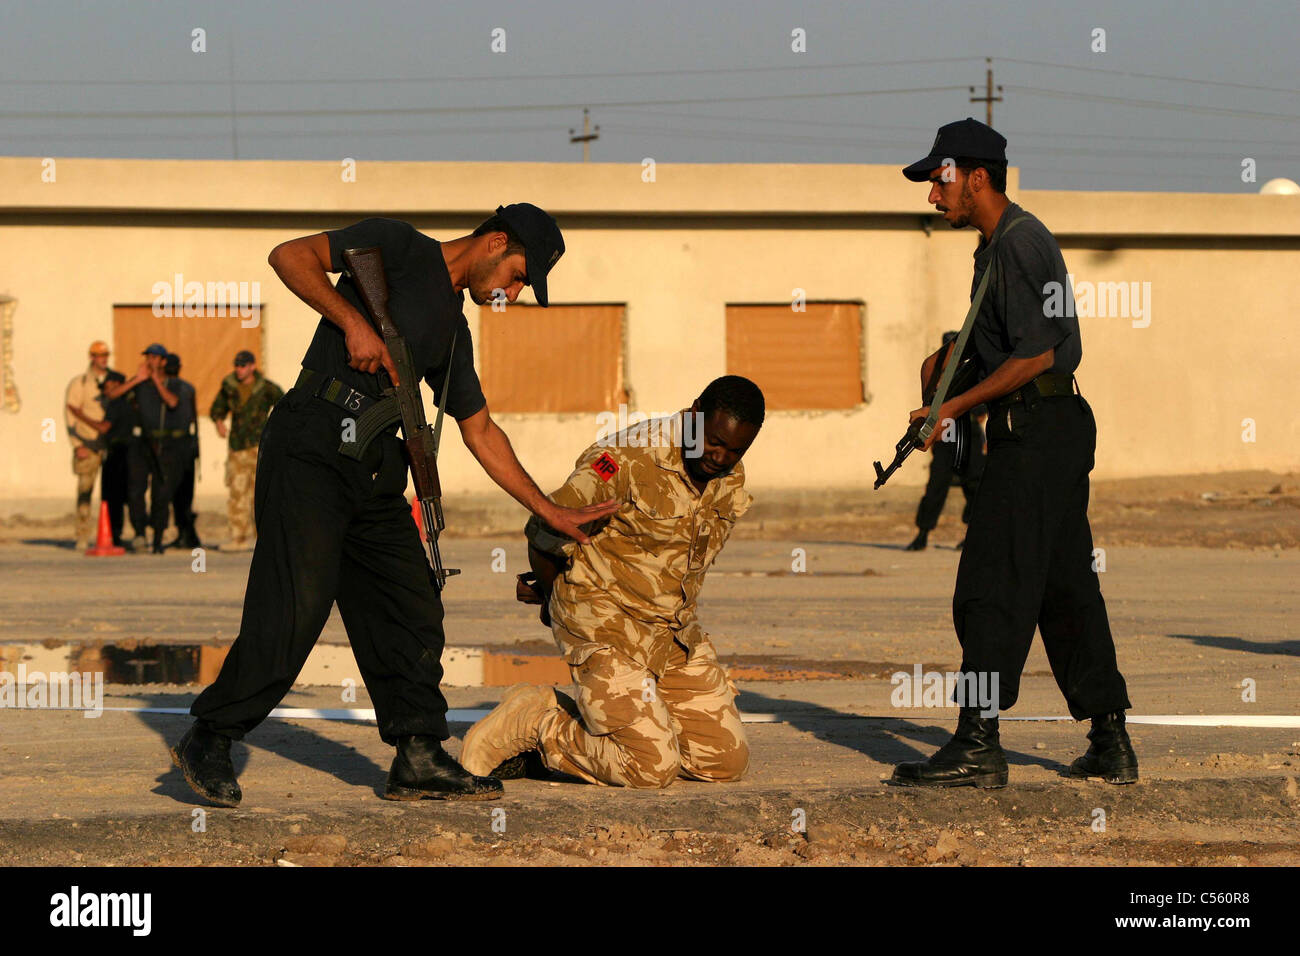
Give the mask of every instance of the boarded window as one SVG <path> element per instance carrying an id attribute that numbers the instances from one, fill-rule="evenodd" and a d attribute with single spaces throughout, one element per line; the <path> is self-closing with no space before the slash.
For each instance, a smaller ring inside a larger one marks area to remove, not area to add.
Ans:
<path id="1" fill-rule="evenodd" d="M 751 379 L 763 390 L 768 410 L 851 409 L 864 401 L 862 346 L 862 307 L 859 302 L 809 303 L 805 312 L 794 312 L 789 303 L 774 305 L 726 305 L 727 372 Z"/>
<path id="2" fill-rule="evenodd" d="M 499 313 L 486 306 L 481 309 L 478 342 L 482 389 L 493 412 L 596 412 L 616 409 L 628 399 L 624 384 L 623 331 L 625 307 L 621 305 L 553 305 L 545 309 L 538 306 L 512 304 Z"/>
<path id="3" fill-rule="evenodd" d="M 154 316 L 152 306 L 114 306 L 114 352 L 110 365 L 130 379 L 143 360 L 142 352 L 151 343 L 158 342 L 181 358 L 181 377 L 195 387 L 198 415 L 205 416 L 220 387 L 222 378 L 233 371 L 233 360 L 238 351 L 246 349 L 254 353 L 260 370 L 265 371 L 262 343 L 260 306 L 250 306 L 251 317 L 243 318 L 237 314 L 225 316 Z"/>

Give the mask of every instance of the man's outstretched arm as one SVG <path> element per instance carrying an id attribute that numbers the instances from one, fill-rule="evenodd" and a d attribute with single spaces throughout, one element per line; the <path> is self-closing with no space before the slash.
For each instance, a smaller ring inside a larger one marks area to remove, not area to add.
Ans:
<path id="1" fill-rule="evenodd" d="M 575 508 L 559 507 L 543 493 L 517 459 L 507 436 L 493 420 L 486 406 L 480 411 L 458 423 L 465 444 L 489 476 L 518 502 L 553 528 L 584 544 L 590 540 L 578 525 L 612 514 L 620 506 L 616 500 Z"/>

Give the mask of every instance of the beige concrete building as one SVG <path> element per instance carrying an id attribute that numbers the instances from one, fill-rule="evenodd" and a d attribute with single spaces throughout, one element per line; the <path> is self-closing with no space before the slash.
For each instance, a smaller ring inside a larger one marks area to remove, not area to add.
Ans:
<path id="1" fill-rule="evenodd" d="M 62 405 L 66 382 L 85 367 L 86 346 L 96 338 L 120 345 L 156 331 L 184 342 L 185 372 L 210 377 L 230 368 L 234 342 L 252 342 L 269 377 L 289 387 L 318 318 L 278 282 L 265 257 L 283 239 L 344 225 L 371 214 L 405 218 L 438 239 L 465 234 L 501 202 L 532 201 L 558 216 L 569 251 L 551 276 L 552 311 L 540 359 L 536 335 L 510 335 L 535 321 L 529 309 L 488 316 L 466 303 L 486 391 L 522 460 L 545 488 L 559 485 L 580 449 L 595 440 L 624 394 L 632 411 L 665 412 L 684 406 L 715 375 L 758 368 L 771 379 L 775 410 L 746 462 L 755 494 L 870 489 L 872 458 L 887 458 L 917 400 L 918 363 L 965 314 L 975 232 L 954 232 L 928 211 L 925 186 L 907 183 L 893 166 L 533 164 L 450 163 L 221 162 L 5 158 L 0 161 L 0 296 L 10 298 L 3 340 L 0 489 L 4 513 L 70 512 L 74 485 Z M 1117 477 L 1256 469 L 1290 470 L 1300 465 L 1300 427 L 1290 395 L 1300 354 L 1294 309 L 1300 298 L 1300 196 L 1021 191 L 1013 169 L 1008 193 L 1057 233 L 1079 297 L 1084 356 L 1078 377 L 1100 429 L 1096 476 Z M 447 495 L 493 495 L 495 488 L 454 437 L 444 445 L 443 482 Z M 221 498 L 225 447 L 208 420 L 203 387 L 201 501 Z M 173 317 L 150 331 L 145 306 L 183 299 L 197 305 L 254 305 L 257 311 Z M 917 458 L 894 480 L 922 484 L 925 463 Z M 114 353 L 112 366 L 130 374 L 139 356 Z"/>

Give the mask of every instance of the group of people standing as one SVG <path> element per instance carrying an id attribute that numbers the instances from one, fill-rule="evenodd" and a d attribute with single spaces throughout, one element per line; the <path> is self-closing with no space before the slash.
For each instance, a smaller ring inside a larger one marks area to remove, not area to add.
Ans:
<path id="1" fill-rule="evenodd" d="M 101 340 L 90 344 L 88 368 L 69 383 L 66 394 L 66 421 L 73 450 L 72 467 L 77 479 L 76 549 L 87 549 L 95 522 L 91 504 L 96 477 L 102 470 L 101 497 L 107 508 L 113 545 L 160 554 L 170 547 L 189 549 L 201 546 L 193 507 L 194 487 L 199 452 L 197 397 L 194 386 L 181 377 L 181 357 L 157 342 L 144 349 L 140 365 L 130 378 L 109 367 L 110 348 Z M 234 371 L 225 377 L 210 410 L 220 435 L 230 440 L 225 482 L 230 490 L 229 516 L 231 537 L 221 550 L 251 550 L 253 537 L 252 490 L 258 440 L 271 407 L 284 393 L 257 370 L 255 356 L 245 349 L 235 356 Z M 170 519 L 178 533 L 171 541 L 162 541 Z M 130 522 L 132 539 L 125 540 L 126 519 Z"/>

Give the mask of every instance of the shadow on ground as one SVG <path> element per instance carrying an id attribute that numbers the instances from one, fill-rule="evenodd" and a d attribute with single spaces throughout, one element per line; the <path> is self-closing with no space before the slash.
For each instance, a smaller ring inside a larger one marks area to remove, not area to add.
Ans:
<path id="1" fill-rule="evenodd" d="M 1251 653 L 1277 655 L 1300 656 L 1300 641 L 1276 641 L 1268 642 L 1247 640 L 1236 636 L 1171 634 L 1170 637 L 1190 641 L 1200 646 Z"/>

